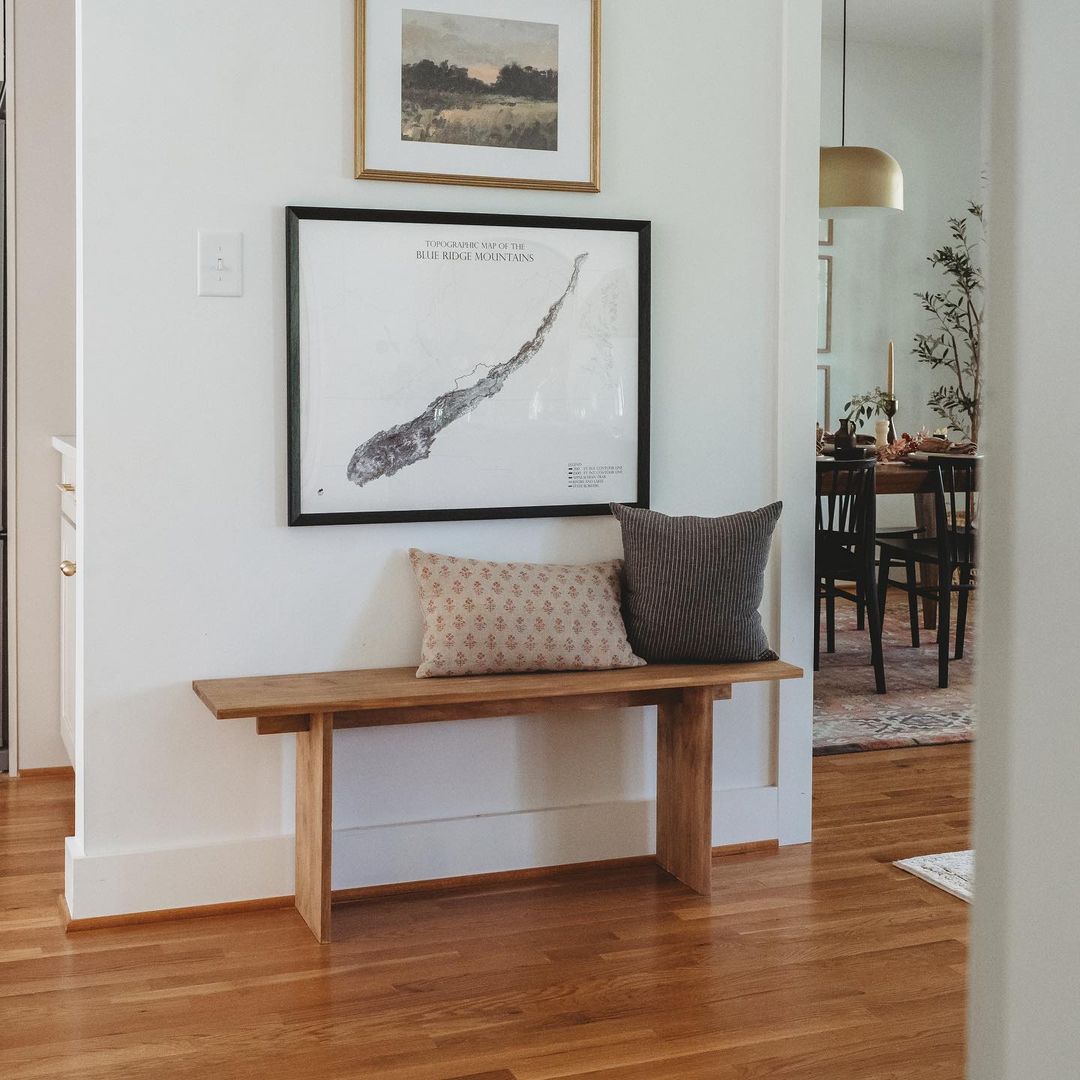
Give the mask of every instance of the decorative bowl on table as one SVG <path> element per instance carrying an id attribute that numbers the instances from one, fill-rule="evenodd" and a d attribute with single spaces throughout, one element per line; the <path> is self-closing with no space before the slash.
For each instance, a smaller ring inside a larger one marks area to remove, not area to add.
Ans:
<path id="1" fill-rule="evenodd" d="M 873 445 L 867 446 L 862 445 L 838 450 L 833 446 L 827 444 L 823 452 L 824 457 L 833 458 L 837 460 L 858 460 L 876 457 L 876 450 Z"/>

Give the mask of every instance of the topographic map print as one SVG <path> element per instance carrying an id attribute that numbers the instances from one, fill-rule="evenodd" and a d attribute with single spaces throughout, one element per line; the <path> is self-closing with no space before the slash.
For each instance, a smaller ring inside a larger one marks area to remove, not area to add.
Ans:
<path id="1" fill-rule="evenodd" d="M 388 512 L 633 501 L 637 496 L 639 337 L 637 235 L 618 231 L 415 223 L 305 221 L 300 264 L 302 359 L 300 366 L 301 496 L 305 513 Z"/>
<path id="2" fill-rule="evenodd" d="M 461 388 L 455 386 L 431 402 L 418 417 L 372 436 L 353 453 L 347 468 L 347 476 L 355 485 L 362 486 L 382 476 L 392 476 L 404 468 L 428 457 L 439 432 L 500 392 L 512 374 L 526 364 L 540 351 L 566 300 L 576 289 L 582 265 L 588 254 L 583 252 L 575 258 L 569 282 L 561 296 L 551 305 L 532 338 L 524 344 L 513 357 L 492 367 L 472 386 Z"/>

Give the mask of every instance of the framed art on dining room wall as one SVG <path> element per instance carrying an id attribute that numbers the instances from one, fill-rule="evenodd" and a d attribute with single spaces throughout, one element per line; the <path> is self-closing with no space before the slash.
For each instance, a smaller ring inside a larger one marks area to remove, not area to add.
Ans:
<path id="1" fill-rule="evenodd" d="M 825 364 L 817 364 L 817 426 L 824 431 L 830 431 L 831 403 L 831 365 Z"/>
<path id="2" fill-rule="evenodd" d="M 600 86 L 600 0 L 424 0 L 356 0 L 356 178 L 591 192 L 599 192 Z"/>
<path id="3" fill-rule="evenodd" d="M 649 496 L 650 224 L 646 221 L 293 207 L 286 210 L 288 358 L 288 524 L 306 525 L 608 514 L 611 502 L 647 507 Z"/>
<path id="4" fill-rule="evenodd" d="M 818 354 L 829 354 L 832 349 L 833 272 L 833 256 L 820 255 L 818 259 L 818 341 L 817 350 Z"/>

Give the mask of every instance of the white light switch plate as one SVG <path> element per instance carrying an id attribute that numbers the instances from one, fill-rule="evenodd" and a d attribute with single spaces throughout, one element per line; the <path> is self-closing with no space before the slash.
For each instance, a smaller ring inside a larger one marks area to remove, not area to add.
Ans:
<path id="1" fill-rule="evenodd" d="M 242 295 L 243 289 L 242 259 L 243 251 L 242 234 L 233 232 L 211 232 L 199 229 L 197 250 L 197 295 L 204 296 L 238 297 Z"/>

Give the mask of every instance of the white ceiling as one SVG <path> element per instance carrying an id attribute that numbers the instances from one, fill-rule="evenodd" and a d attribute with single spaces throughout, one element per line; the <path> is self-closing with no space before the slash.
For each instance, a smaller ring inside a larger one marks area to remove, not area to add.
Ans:
<path id="1" fill-rule="evenodd" d="M 848 40 L 922 48 L 936 48 L 967 52 L 981 52 L 984 21 L 984 0 L 848 0 Z M 841 38 L 843 0 L 823 0 L 824 23 L 823 36 L 827 38 Z"/>

